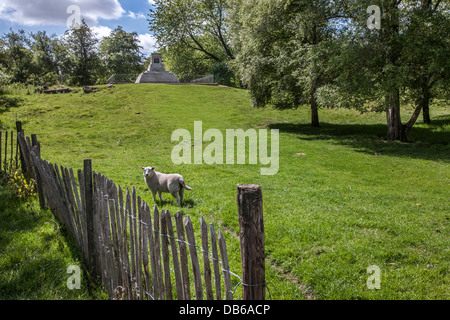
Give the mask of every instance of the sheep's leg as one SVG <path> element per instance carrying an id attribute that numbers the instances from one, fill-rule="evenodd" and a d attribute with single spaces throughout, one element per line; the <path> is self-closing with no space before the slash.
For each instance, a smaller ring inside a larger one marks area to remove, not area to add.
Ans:
<path id="1" fill-rule="evenodd" d="M 180 200 L 180 207 L 182 202 L 183 201 L 184 193 L 184 188 L 181 188 L 179 192 Z"/>
<path id="2" fill-rule="evenodd" d="M 161 191 L 158 191 L 159 198 L 160 200 L 161 205 L 162 204 L 162 200 Z"/>
<path id="3" fill-rule="evenodd" d="M 155 199 L 156 195 L 156 191 L 151 190 L 153 197 L 154 203 L 156 203 L 156 197 Z"/>
<path id="4" fill-rule="evenodd" d="M 171 193 L 173 197 L 177 200 L 178 206 L 182 206 L 181 205 L 180 199 L 177 192 L 176 191 L 172 191 Z"/>

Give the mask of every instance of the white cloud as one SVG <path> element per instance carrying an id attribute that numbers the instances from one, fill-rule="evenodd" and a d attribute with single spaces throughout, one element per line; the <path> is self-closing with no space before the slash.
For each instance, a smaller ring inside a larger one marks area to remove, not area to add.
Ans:
<path id="1" fill-rule="evenodd" d="M 131 11 L 128 11 L 127 17 L 128 16 L 129 18 L 136 19 L 144 19 L 146 18 L 144 14 L 141 12 L 136 13 Z"/>
<path id="2" fill-rule="evenodd" d="M 105 37 L 109 36 L 111 34 L 112 30 L 111 28 L 104 26 L 97 26 L 91 28 L 96 35 L 96 38 L 100 40 Z"/>
<path id="3" fill-rule="evenodd" d="M 125 12 L 118 0 L 32 0 L 1 0 L 0 5 L 0 19 L 6 20 L 10 22 L 28 26 L 39 25 L 66 25 L 68 19 L 72 13 L 67 13 L 67 9 L 71 6 L 78 6 L 80 9 L 81 19 L 85 19 L 89 26 L 97 24 L 99 19 L 119 19 Z"/>
<path id="4" fill-rule="evenodd" d="M 148 56 L 153 52 L 158 50 L 158 48 L 156 44 L 156 38 L 152 35 L 148 33 L 144 34 L 137 35 L 140 42 L 140 44 L 143 48 L 142 52 L 143 52 L 144 55 Z"/>
<path id="5" fill-rule="evenodd" d="M 149 4 L 153 6 L 155 5 L 155 1 L 153 0 L 147 0 L 148 4 Z"/>

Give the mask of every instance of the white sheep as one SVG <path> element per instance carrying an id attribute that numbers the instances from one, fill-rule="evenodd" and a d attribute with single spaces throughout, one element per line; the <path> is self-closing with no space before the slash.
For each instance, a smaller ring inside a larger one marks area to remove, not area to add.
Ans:
<path id="1" fill-rule="evenodd" d="M 160 201 L 162 204 L 162 200 L 161 193 L 163 192 L 167 193 L 171 193 L 176 200 L 180 207 L 182 202 L 184 193 L 184 189 L 189 190 L 194 190 L 186 185 L 182 176 L 178 174 L 166 174 L 155 171 L 155 167 L 139 167 L 144 171 L 143 173 L 145 181 L 147 185 L 150 189 L 152 193 L 154 202 L 156 202 L 155 196 L 158 191 Z"/>

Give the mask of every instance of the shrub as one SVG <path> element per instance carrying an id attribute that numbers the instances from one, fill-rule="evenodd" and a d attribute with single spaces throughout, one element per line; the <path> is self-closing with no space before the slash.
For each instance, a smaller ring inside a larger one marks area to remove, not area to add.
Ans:
<path id="1" fill-rule="evenodd" d="M 15 193 L 18 198 L 22 200 L 36 195 L 35 182 L 33 179 L 29 179 L 29 181 L 25 178 L 22 172 L 18 170 L 16 170 L 12 176 L 11 174 L 10 180 L 9 178 L 8 184 L 10 187 Z"/>

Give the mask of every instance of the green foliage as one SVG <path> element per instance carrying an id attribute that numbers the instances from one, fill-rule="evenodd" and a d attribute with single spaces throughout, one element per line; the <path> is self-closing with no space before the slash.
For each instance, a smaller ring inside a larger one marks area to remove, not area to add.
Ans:
<path id="1" fill-rule="evenodd" d="M 104 38 L 101 43 L 99 49 L 99 56 L 106 70 L 105 70 L 109 76 L 116 74 L 131 74 L 140 73 L 142 70 L 142 55 L 139 51 L 143 48 L 139 44 L 138 36 L 136 32 L 128 33 L 119 26 L 113 30 L 109 36 Z"/>
<path id="2" fill-rule="evenodd" d="M 228 7 L 227 1 L 221 0 L 213 0 L 189 1 L 179 0 L 173 1 L 155 0 L 155 9 L 150 10 L 149 29 L 153 32 L 164 55 L 164 59 L 167 69 L 176 74 L 180 80 L 204 76 L 212 71 L 223 84 L 232 84 L 232 70 L 224 67 L 229 61 L 235 59 L 230 44 L 230 37 L 226 11 Z"/>
<path id="3" fill-rule="evenodd" d="M 41 210 L 36 197 L 21 200 L 16 197 L 15 192 L 5 185 L 0 184 L 0 219 L 1 223 L 0 234 L 0 300 L 52 300 L 105 299 L 106 294 L 102 294 L 101 288 L 95 289 L 93 298 L 88 295 L 86 278 L 82 276 L 80 290 L 68 290 L 67 285 L 68 276 L 67 268 L 73 264 L 82 268 L 82 255 L 76 250 L 75 241 L 60 228 L 57 221 L 49 210 Z"/>
<path id="4" fill-rule="evenodd" d="M 336 76 L 333 60 L 334 55 L 338 52 L 338 44 L 335 37 L 339 30 L 333 20 L 342 14 L 342 1 L 333 2 L 325 1 L 270 1 L 234 0 L 231 7 L 232 44 L 236 52 L 236 59 L 233 63 L 242 82 L 249 89 L 253 104 L 258 107 L 273 106 L 279 109 L 287 109 L 296 108 L 304 104 L 310 104 L 313 113 L 317 113 L 317 93 L 320 88 L 330 83 Z M 318 126 L 318 119 L 312 119 L 313 126 Z"/>
<path id="5" fill-rule="evenodd" d="M 450 29 L 448 3 L 440 2 L 373 0 L 361 1 L 304 1 L 300 0 L 276 1 L 232 0 L 229 9 L 229 20 L 231 25 L 232 45 L 237 59 L 232 62 L 243 84 L 248 87 L 255 106 L 273 106 L 279 109 L 295 108 L 306 103 L 310 104 L 312 115 L 316 106 L 353 108 L 363 111 L 390 111 L 393 116 L 388 118 L 388 139 L 406 140 L 407 133 L 414 124 L 421 108 L 427 106 L 437 91 L 447 86 L 450 72 L 449 43 L 447 34 Z M 367 25 L 368 14 L 366 10 L 372 4 L 381 8 L 381 29 L 370 30 Z M 416 111 L 404 126 L 400 120 L 400 103 L 415 103 Z"/>
<path id="6" fill-rule="evenodd" d="M 64 34 L 64 42 L 69 54 L 69 62 L 70 60 L 72 70 L 69 77 L 68 82 L 71 85 L 87 85 L 95 83 L 96 79 L 95 75 L 99 65 L 101 64 L 96 50 L 96 46 L 98 42 L 93 32 L 83 19 L 81 26 L 79 24 L 74 25 Z"/>
<path id="7" fill-rule="evenodd" d="M 25 200 L 36 195 L 37 195 L 35 187 L 35 181 L 32 179 L 27 180 L 18 168 L 11 176 L 8 181 L 9 187 L 13 190 L 15 194 L 18 199 Z"/>
<path id="8" fill-rule="evenodd" d="M 210 73 L 214 75 L 215 82 L 220 83 L 218 84 L 224 85 L 238 87 L 240 83 L 236 83 L 235 75 L 233 71 L 229 68 L 228 64 L 224 62 L 219 62 L 221 63 L 216 63 L 211 66 L 208 73 Z"/>

